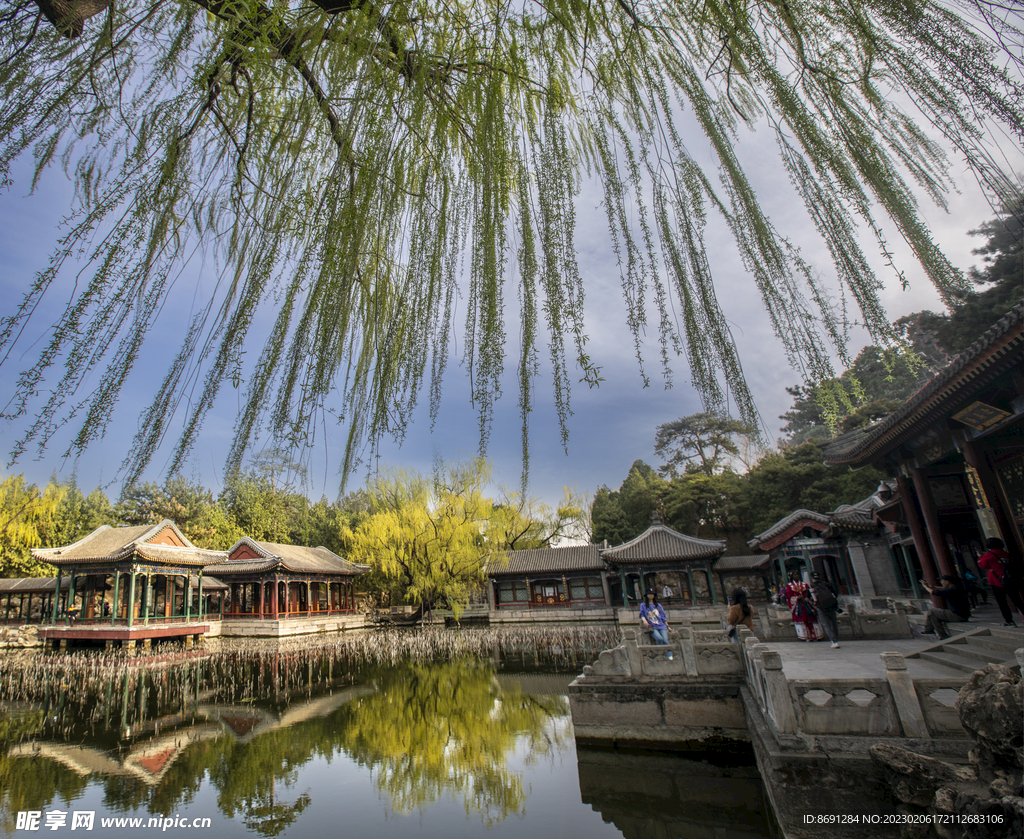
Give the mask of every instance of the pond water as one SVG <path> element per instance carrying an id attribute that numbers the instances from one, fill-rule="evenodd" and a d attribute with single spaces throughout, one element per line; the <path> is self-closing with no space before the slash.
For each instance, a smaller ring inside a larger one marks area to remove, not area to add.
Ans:
<path id="1" fill-rule="evenodd" d="M 671 755 L 576 748 L 565 689 L 581 668 L 610 640 L 593 631 L 534 634 L 429 631 L 276 642 L 245 642 L 197 653 L 164 653 L 144 663 L 114 655 L 30 655 L 0 658 L 0 837 L 82 830 L 93 836 L 197 832 L 213 836 L 362 837 L 553 837 L 694 837 L 750 839 L 775 835 L 759 776 L 749 756 L 713 762 Z"/>

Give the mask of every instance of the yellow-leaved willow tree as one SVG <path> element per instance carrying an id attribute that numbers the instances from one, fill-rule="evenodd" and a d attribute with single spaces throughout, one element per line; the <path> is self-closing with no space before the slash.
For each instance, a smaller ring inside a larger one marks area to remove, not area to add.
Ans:
<path id="1" fill-rule="evenodd" d="M 11 475 L 0 482 L 0 577 L 44 576 L 52 572 L 52 567 L 32 559 L 30 549 L 41 545 L 56 525 L 62 501 L 67 491 L 66 487 L 51 483 L 41 492 L 36 485 L 27 483 L 23 475 Z"/>
<path id="2" fill-rule="evenodd" d="M 141 420 L 124 465 L 125 484 L 135 483 L 168 435 L 178 437 L 166 473 L 181 469 L 224 383 L 240 391 L 229 400 L 238 417 L 225 471 L 238 467 L 254 441 L 269 435 L 293 451 L 309 451 L 333 422 L 347 434 L 344 476 L 383 434 L 401 437 L 426 392 L 433 420 L 457 339 L 485 451 L 507 360 L 516 366 L 525 469 L 530 418 L 545 352 L 558 424 L 566 439 L 570 383 L 599 384 L 602 360 L 592 358 L 583 304 L 599 277 L 584 275 L 577 252 L 576 207 L 585 182 L 600 192 L 608 228 L 606 260 L 618 266 L 628 327 L 643 383 L 652 378 L 641 349 L 645 335 L 656 335 L 658 364 L 668 384 L 681 356 L 709 414 L 733 405 L 745 422 L 757 421 L 715 274 L 720 253 L 732 250 L 745 264 L 746 293 L 759 300 L 787 356 L 808 380 L 828 379 L 852 326 L 861 323 L 878 346 L 896 342 L 868 254 L 881 249 L 891 280 L 907 282 L 884 230 L 896 235 L 951 308 L 968 284 L 939 248 L 921 217 L 920 199 L 943 205 L 952 181 L 943 142 L 998 201 L 1017 187 L 989 131 L 1024 144 L 1021 4 L 976 0 L 551 0 L 534 2 L 391 0 L 1 0 L 0 16 L 0 186 L 60 162 L 75 184 L 74 199 L 48 265 L 5 280 L 25 296 L 0 318 L 0 364 L 24 365 L 1 415 L 20 423 L 12 457 L 70 431 L 70 455 L 101 439 L 160 312 L 182 312 L 180 345 Z M 762 206 L 735 147 L 748 128 L 770 149 L 806 211 L 790 228 L 816 230 L 832 267 L 812 265 Z M 732 248 L 704 243 L 711 218 L 732 232 Z M 47 294 L 67 302 L 57 314 L 41 302 Z M 47 328 L 42 339 L 25 326 L 34 316 Z"/>
<path id="3" fill-rule="evenodd" d="M 560 539 L 586 537 L 590 511 L 584 499 L 568 490 L 556 509 L 516 491 L 499 489 L 497 502 L 485 494 L 491 474 L 490 464 L 480 457 L 466 461 L 436 465 L 429 477 L 405 469 L 387 469 L 368 483 L 367 492 L 371 500 L 370 515 L 354 529 L 343 528 L 341 536 L 346 552 L 356 561 L 370 564 L 378 576 L 374 583 L 390 587 L 408 602 L 422 605 L 426 610 L 440 604 L 450 607 L 458 618 L 469 598 L 483 588 L 487 563 L 504 563 L 507 550 L 545 547 Z"/>
<path id="4" fill-rule="evenodd" d="M 421 604 L 425 612 L 439 604 L 450 605 L 457 617 L 472 593 L 482 586 L 486 562 L 502 554 L 483 538 L 492 510 L 492 501 L 483 493 L 491 473 L 488 464 L 481 459 L 436 467 L 429 477 L 407 470 L 389 469 L 368 483 L 368 491 L 372 499 L 371 514 L 354 531 L 344 530 L 342 536 L 353 559 L 370 564 L 385 580 L 395 584 L 409 602 Z"/>

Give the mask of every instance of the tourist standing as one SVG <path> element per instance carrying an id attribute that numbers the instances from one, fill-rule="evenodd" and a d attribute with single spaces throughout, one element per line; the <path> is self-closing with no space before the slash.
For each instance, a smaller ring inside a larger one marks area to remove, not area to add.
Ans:
<path id="1" fill-rule="evenodd" d="M 748 604 L 746 591 L 742 588 L 736 588 L 730 598 L 732 604 L 726 617 L 728 635 L 731 641 L 738 642 L 739 638 L 738 631 L 738 626 L 743 623 L 752 633 L 754 629 L 751 608 Z"/>
<path id="2" fill-rule="evenodd" d="M 805 641 L 815 641 L 817 638 L 814 625 L 817 617 L 816 612 L 811 601 L 810 588 L 807 584 L 801 581 L 798 572 L 790 572 L 790 580 L 784 591 L 784 596 L 791 613 L 798 639 Z"/>
<path id="3" fill-rule="evenodd" d="M 821 579 L 819 574 L 812 574 L 811 592 L 819 620 L 831 643 L 831 649 L 839 649 L 838 636 L 838 628 L 837 617 L 839 604 L 836 590 L 830 582 Z"/>
<path id="4" fill-rule="evenodd" d="M 664 609 L 658 601 L 657 594 L 654 589 L 647 589 L 645 601 L 641 604 L 639 614 L 641 624 L 645 630 L 649 631 L 655 645 L 668 645 L 667 618 Z M 674 658 L 670 649 L 667 654 L 668 659 Z"/>
<path id="5" fill-rule="evenodd" d="M 1024 610 L 1020 590 L 1020 580 L 1015 578 L 1010 562 L 1009 554 L 1005 551 L 1005 543 L 1000 538 L 994 537 L 987 540 L 986 545 L 987 551 L 978 560 L 979 567 L 987 572 L 988 582 L 992 588 L 993 594 L 1004 619 L 1004 626 L 1016 626 L 1008 601 L 1012 601 L 1018 612 L 1024 615 Z"/>
<path id="6" fill-rule="evenodd" d="M 937 634 L 939 638 L 944 639 L 950 637 L 944 623 L 952 621 L 969 621 L 971 614 L 968 595 L 957 577 L 948 575 L 942 575 L 941 579 L 946 584 L 940 588 L 933 588 L 927 585 L 923 580 L 919 581 L 931 595 L 943 597 L 948 608 L 943 609 L 932 606 L 925 621 L 924 634 Z"/>

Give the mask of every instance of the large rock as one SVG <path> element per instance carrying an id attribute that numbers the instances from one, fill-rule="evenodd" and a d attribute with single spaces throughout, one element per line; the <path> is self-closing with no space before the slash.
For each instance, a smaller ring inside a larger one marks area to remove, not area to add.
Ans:
<path id="1" fill-rule="evenodd" d="M 973 674 L 969 681 L 961 690 L 955 705 L 964 728 L 977 742 L 976 756 L 971 756 L 978 765 L 980 777 L 987 782 L 994 781 L 999 769 L 1018 775 L 1024 768 L 1024 685 L 1019 674 L 1004 665 L 990 664 Z"/>
<path id="2" fill-rule="evenodd" d="M 974 786 L 978 784 L 978 777 L 973 768 L 958 766 L 899 747 L 885 744 L 878 744 L 870 748 L 871 758 L 883 769 L 888 785 L 898 801 L 923 807 L 932 805 L 936 792 L 943 788 L 956 787 L 963 785 Z"/>

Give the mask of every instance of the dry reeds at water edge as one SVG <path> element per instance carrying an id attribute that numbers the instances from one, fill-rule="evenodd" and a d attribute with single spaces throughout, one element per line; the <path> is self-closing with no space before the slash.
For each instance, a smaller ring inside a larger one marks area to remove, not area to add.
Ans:
<path id="1" fill-rule="evenodd" d="M 293 660 L 314 659 L 348 663 L 389 664 L 422 659 L 448 659 L 467 656 L 497 656 L 566 667 L 581 667 L 595 658 L 600 651 L 619 642 L 618 630 L 597 626 L 558 626 L 550 627 L 465 629 L 455 630 L 433 627 L 411 629 L 395 628 L 296 637 L 292 639 L 213 639 L 204 660 L 223 660 L 256 662 L 281 655 Z M 196 663 L 196 654 L 187 654 L 181 649 L 167 644 L 158 657 L 141 657 L 126 650 L 23 654 L 6 658 L 0 671 L 0 700 L 15 701 L 28 699 L 38 693 L 38 688 L 56 678 L 74 695 L 84 695 L 88 689 L 122 677 L 126 670 L 170 668 Z"/>
<path id="2" fill-rule="evenodd" d="M 247 639 L 221 639 L 221 650 L 232 655 L 260 657 L 267 654 L 307 652 L 312 654 L 370 663 L 395 663 L 406 660 L 451 658 L 464 656 L 523 655 L 540 656 L 544 661 L 557 664 L 573 664 L 582 656 L 595 656 L 602 650 L 618 642 L 619 632 L 603 627 L 550 627 L 465 629 L 453 630 L 436 627 L 418 628 L 391 628 L 340 635 L 320 635 L 281 640 Z"/>

